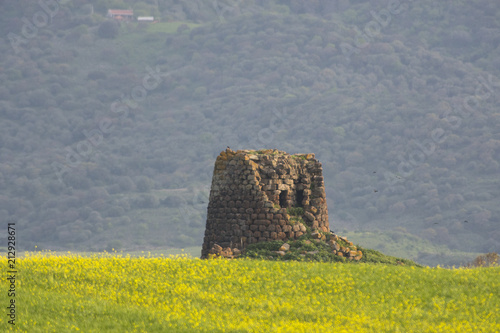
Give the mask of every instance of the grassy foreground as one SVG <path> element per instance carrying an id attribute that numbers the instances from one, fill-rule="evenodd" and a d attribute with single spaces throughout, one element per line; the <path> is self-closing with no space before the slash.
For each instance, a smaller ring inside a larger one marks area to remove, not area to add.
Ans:
<path id="1" fill-rule="evenodd" d="M 133 258 L 114 255 L 95 257 L 83 257 L 75 255 L 59 256 L 36 254 L 16 261 L 17 270 L 16 293 L 16 330 L 20 332 L 221 332 L 494 332 L 500 331 L 500 268 L 455 269 L 427 268 L 388 265 L 303 262 L 282 262 L 259 260 L 204 260 L 185 258 Z M 0 284 L 2 305 L 6 313 L 8 281 L 3 277 Z M 3 332 L 13 328 L 4 313 L 0 318 L 0 327 Z M 3 273 L 8 271 L 5 259 L 2 263 Z"/>

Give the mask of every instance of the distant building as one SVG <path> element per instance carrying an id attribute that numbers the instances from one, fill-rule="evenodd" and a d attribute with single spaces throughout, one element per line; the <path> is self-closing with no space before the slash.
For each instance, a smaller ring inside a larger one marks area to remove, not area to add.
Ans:
<path id="1" fill-rule="evenodd" d="M 136 19 L 140 22 L 154 22 L 154 17 L 150 16 L 149 17 L 141 16 L 140 16 Z"/>
<path id="2" fill-rule="evenodd" d="M 106 17 L 111 18 L 118 20 L 125 20 L 130 21 L 134 20 L 134 15 L 133 10 L 119 10 L 109 9 L 107 14 Z"/>

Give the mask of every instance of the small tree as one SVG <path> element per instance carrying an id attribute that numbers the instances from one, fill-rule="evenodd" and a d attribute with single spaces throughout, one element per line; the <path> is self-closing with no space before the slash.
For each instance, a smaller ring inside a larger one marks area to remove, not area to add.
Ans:
<path id="1" fill-rule="evenodd" d="M 104 38 L 115 39 L 118 35 L 119 30 L 119 26 L 116 21 L 108 20 L 100 24 L 99 28 L 98 29 L 98 33 L 99 37 Z"/>
<path id="2" fill-rule="evenodd" d="M 139 192 L 148 192 L 152 189 L 154 184 L 152 180 L 149 178 L 145 176 L 140 176 L 136 181 L 136 187 Z"/>

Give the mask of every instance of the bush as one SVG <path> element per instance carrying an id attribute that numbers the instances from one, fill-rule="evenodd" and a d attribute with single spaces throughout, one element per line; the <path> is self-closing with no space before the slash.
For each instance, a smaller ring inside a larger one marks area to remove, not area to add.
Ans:
<path id="1" fill-rule="evenodd" d="M 107 77 L 106 73 L 102 71 L 96 70 L 88 73 L 87 78 L 90 80 L 106 79 Z"/>
<path id="2" fill-rule="evenodd" d="M 159 204 L 159 200 L 153 195 L 149 194 L 143 194 L 138 198 L 136 198 L 133 202 L 133 206 L 136 208 L 142 209 L 153 208 L 157 208 Z"/>
<path id="3" fill-rule="evenodd" d="M 482 255 L 481 255 L 476 258 L 471 262 L 465 266 L 471 268 L 476 267 L 489 267 L 498 266 L 500 257 L 498 253 L 492 252 L 493 253 L 489 253 Z"/>
<path id="4" fill-rule="evenodd" d="M 109 20 L 107 20 L 100 24 L 100 25 L 98 29 L 98 33 L 99 37 L 104 38 L 113 39 L 117 37 L 118 35 L 119 30 L 119 26 L 117 22 Z"/>
<path id="5" fill-rule="evenodd" d="M 304 213 L 304 209 L 301 207 L 291 207 L 287 209 L 287 213 L 292 216 L 302 216 Z"/>
<path id="6" fill-rule="evenodd" d="M 154 184 L 152 180 L 145 176 L 141 176 L 136 182 L 136 187 L 139 192 L 148 192 L 152 189 Z"/>

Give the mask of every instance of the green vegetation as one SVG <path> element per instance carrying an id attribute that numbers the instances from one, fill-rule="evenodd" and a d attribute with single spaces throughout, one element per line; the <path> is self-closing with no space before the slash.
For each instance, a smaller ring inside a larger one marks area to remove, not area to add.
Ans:
<path id="1" fill-rule="evenodd" d="M 304 212 L 304 211 L 303 207 L 291 207 L 287 208 L 287 213 L 291 216 L 295 217 L 299 217 L 303 216 Z"/>
<path id="2" fill-rule="evenodd" d="M 307 227 L 308 227 L 307 223 L 305 222 L 301 216 L 291 216 L 289 221 L 291 225 L 294 225 L 300 223 Z"/>
<path id="3" fill-rule="evenodd" d="M 287 208 L 287 214 L 290 215 L 289 222 L 293 225 L 300 223 L 307 227 L 309 229 L 307 224 L 304 220 L 303 218 L 304 210 L 302 207 L 291 207 Z"/>
<path id="4" fill-rule="evenodd" d="M 261 155 L 265 154 L 268 155 L 277 155 L 281 153 L 278 151 L 274 151 L 271 149 L 265 149 L 263 150 L 259 150 L 255 151 L 256 154 Z"/>
<path id="5" fill-rule="evenodd" d="M 292 155 L 292 158 L 306 160 L 306 156 L 302 155 Z"/>
<path id="6" fill-rule="evenodd" d="M 28 38 L 23 37 L 23 25 L 42 9 L 36 0 L 3 2 L 0 17 L 0 132 L 0 216 L 15 220 L 22 236 L 21 249 L 100 251 L 118 246 L 125 251 L 140 251 L 162 246 L 180 248 L 202 244 L 210 183 L 216 156 L 228 145 L 234 150 L 276 148 L 291 153 L 314 153 L 322 163 L 332 229 L 340 234 L 374 232 L 356 243 L 393 255 L 405 257 L 423 264 L 460 265 L 484 253 L 499 252 L 500 176 L 498 125 L 500 117 L 498 106 L 500 67 L 500 10 L 497 0 L 461 1 L 453 4 L 428 0 L 406 2 L 377 35 L 361 46 L 362 33 L 375 16 L 387 8 L 387 1 L 326 1 L 286 0 L 223 2 L 181 0 L 135 1 L 129 0 L 61 1 L 57 14 Z M 105 23 L 108 8 L 130 8 L 139 16 L 154 16 L 158 23 Z M 101 120 L 111 120 L 113 128 L 105 134 L 100 127 Z M 11 33 L 23 38 L 21 44 L 12 43 Z M 398 226 L 406 230 L 401 233 L 393 232 Z"/>
<path id="7" fill-rule="evenodd" d="M 166 33 L 170 34 L 175 33 L 179 30 L 180 27 L 185 29 L 185 31 L 188 31 L 192 29 L 200 26 L 200 24 L 193 23 L 193 22 L 186 21 L 184 22 L 161 22 L 153 24 L 149 24 L 147 27 L 147 32 L 150 33 Z"/>
<path id="8" fill-rule="evenodd" d="M 471 262 L 466 265 L 466 267 L 494 267 L 499 266 L 500 257 L 498 253 L 490 253 L 483 255 L 479 256 Z"/>
<path id="9" fill-rule="evenodd" d="M 324 241 L 312 238 L 310 232 L 308 232 L 297 240 L 284 242 L 284 241 L 261 242 L 248 245 L 242 256 L 244 258 L 275 260 L 313 261 L 326 262 L 361 263 L 387 264 L 398 265 L 419 266 L 410 260 L 389 256 L 375 250 L 367 249 L 357 246 L 355 248 L 363 253 L 361 260 L 349 260 L 344 257 L 340 257 L 332 253 L 332 247 Z M 277 253 L 285 242 L 290 245 L 290 249 L 283 254 Z M 341 247 L 350 247 L 350 245 L 340 238 L 337 242 Z"/>
<path id="10" fill-rule="evenodd" d="M 97 257 L 32 255 L 18 261 L 19 278 L 16 291 L 17 316 L 15 328 L 7 323 L 7 316 L 0 316 L 0 326 L 4 331 L 65 332 L 76 330 L 84 332 L 264 332 L 309 332 L 313 330 L 345 332 L 497 332 L 500 328 L 497 316 L 500 299 L 499 268 L 452 269 L 366 264 L 351 265 L 311 262 L 276 262 L 265 260 L 209 260 L 151 257 L 134 258 L 112 255 Z M 0 285 L 6 291 L 8 281 L 2 278 Z M 2 270 L 7 271 L 6 260 L 2 260 Z M 6 303 L 6 292 L 1 300 Z"/>
<path id="11" fill-rule="evenodd" d="M 394 257 L 386 255 L 378 251 L 370 249 L 366 249 L 359 247 L 358 248 L 363 252 L 364 258 L 360 261 L 364 262 L 373 263 L 400 265 L 419 266 L 412 261 L 407 259 L 399 258 Z"/>
<path id="12" fill-rule="evenodd" d="M 425 263 L 432 266 L 439 265 L 443 267 L 461 266 L 474 259 L 480 253 L 474 253 L 469 251 L 465 251 L 466 249 L 452 251 L 444 245 L 434 244 L 428 240 L 413 235 L 401 228 L 395 228 L 397 229 L 381 232 L 338 232 L 355 243 L 360 244 L 365 248 L 376 249 L 386 254 L 410 259 L 419 263 Z"/>

